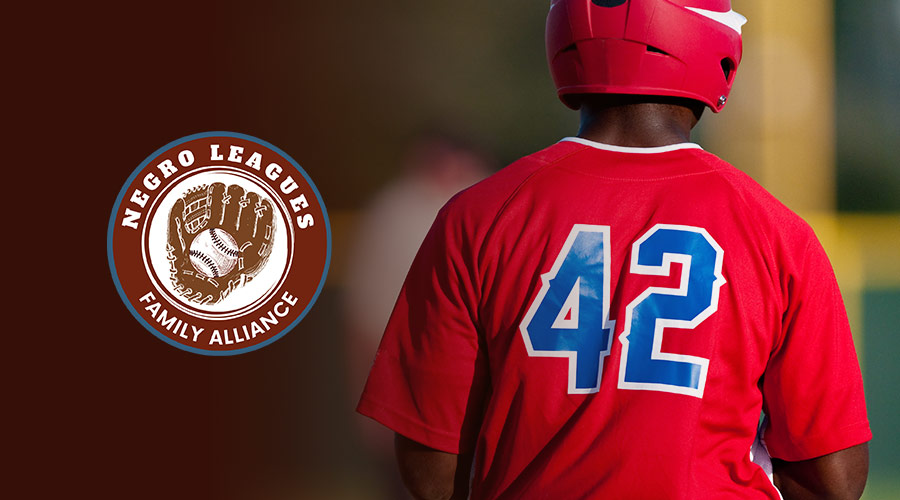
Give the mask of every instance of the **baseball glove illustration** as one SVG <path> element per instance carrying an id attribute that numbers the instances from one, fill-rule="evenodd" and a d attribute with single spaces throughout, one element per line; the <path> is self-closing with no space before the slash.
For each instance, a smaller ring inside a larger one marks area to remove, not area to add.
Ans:
<path id="1" fill-rule="evenodd" d="M 204 305 L 217 303 L 223 300 L 233 291 L 245 285 L 263 269 L 271 252 L 275 229 L 272 204 L 269 200 L 240 186 L 217 182 L 187 191 L 176 202 L 169 213 L 167 244 L 170 278 L 176 292 L 189 301 Z"/>

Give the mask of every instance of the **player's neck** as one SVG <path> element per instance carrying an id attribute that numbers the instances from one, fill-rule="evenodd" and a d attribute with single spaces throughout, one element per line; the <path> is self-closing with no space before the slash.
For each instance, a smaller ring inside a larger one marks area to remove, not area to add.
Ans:
<path id="1" fill-rule="evenodd" d="M 685 106 L 683 101 L 655 102 L 638 102 L 634 99 L 628 99 L 623 96 L 604 96 L 583 101 L 581 109 L 581 123 L 578 136 L 593 141 L 611 145 L 631 147 L 655 147 L 690 142 L 690 131 L 698 121 L 703 108 L 694 105 Z"/>

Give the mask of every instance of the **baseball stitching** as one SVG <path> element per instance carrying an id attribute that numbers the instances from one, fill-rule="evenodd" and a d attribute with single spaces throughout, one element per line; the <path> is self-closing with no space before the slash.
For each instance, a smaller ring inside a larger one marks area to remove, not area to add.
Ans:
<path id="1" fill-rule="evenodd" d="M 201 260 L 212 271 L 214 275 L 213 277 L 220 277 L 218 268 L 213 260 L 208 256 L 202 252 L 192 249 L 188 252 L 191 257 L 195 257 Z"/>
<path id="2" fill-rule="evenodd" d="M 228 256 L 232 257 L 237 258 L 239 255 L 238 251 L 228 247 L 222 240 L 220 240 L 216 233 L 218 229 L 215 228 L 210 231 L 211 238 L 214 245 L 217 249 Z"/>

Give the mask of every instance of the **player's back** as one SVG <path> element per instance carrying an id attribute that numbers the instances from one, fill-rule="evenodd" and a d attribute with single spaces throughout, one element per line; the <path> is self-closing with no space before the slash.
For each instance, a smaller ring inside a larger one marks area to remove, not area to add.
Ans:
<path id="1" fill-rule="evenodd" d="M 480 291 L 477 319 L 487 352 L 491 393 L 478 440 L 473 498 L 779 498 L 763 470 L 749 459 L 762 404 L 760 379 L 782 331 L 782 268 L 796 267 L 789 259 L 800 259 L 812 235 L 808 227 L 743 174 L 693 144 L 643 149 L 609 147 L 581 140 L 566 140 L 516 163 L 453 200 L 446 211 L 471 233 Z"/>
<path id="2" fill-rule="evenodd" d="M 749 458 L 761 409 L 770 417 L 764 440 L 772 455 L 792 462 L 817 457 L 870 440 L 859 370 L 842 301 L 828 260 L 810 228 L 748 177 L 693 144 L 640 149 L 607 146 L 571 138 L 521 160 L 456 196 L 441 210 L 412 265 L 384 336 L 358 409 L 411 440 L 446 453 L 475 456 L 472 498 L 625 499 L 780 498 L 766 473 Z"/>

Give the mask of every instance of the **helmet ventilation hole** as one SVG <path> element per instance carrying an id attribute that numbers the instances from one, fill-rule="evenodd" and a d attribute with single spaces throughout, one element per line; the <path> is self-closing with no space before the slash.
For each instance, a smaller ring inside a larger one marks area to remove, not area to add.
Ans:
<path id="1" fill-rule="evenodd" d="M 651 46 L 647 44 L 647 52 L 651 52 L 658 53 L 666 55 L 670 55 L 668 53 L 656 47 Z"/>
<path id="2" fill-rule="evenodd" d="M 726 81 L 730 81 L 730 79 L 734 71 L 735 67 L 734 63 L 730 58 L 725 58 L 721 60 L 721 65 L 724 75 Z"/>

